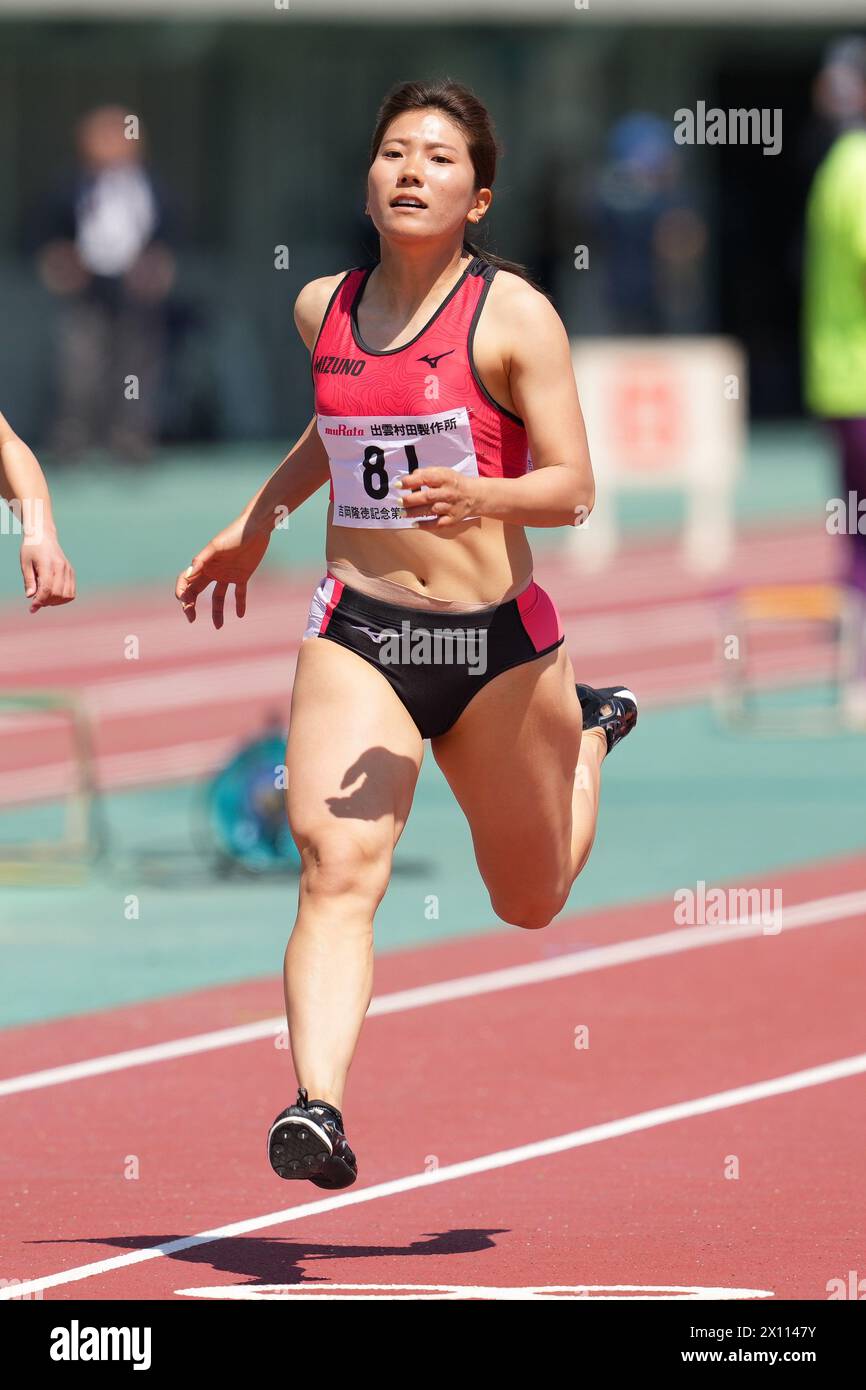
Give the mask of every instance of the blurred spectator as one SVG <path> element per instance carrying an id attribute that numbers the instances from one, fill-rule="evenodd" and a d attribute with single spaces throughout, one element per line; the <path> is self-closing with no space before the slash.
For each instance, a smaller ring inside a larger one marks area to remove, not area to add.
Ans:
<path id="1" fill-rule="evenodd" d="M 144 163 L 144 134 L 122 107 L 104 106 L 84 114 L 76 128 L 78 167 L 47 199 L 37 231 L 37 263 L 42 282 L 59 300 L 57 410 L 50 444 L 62 455 L 72 456 L 88 446 L 104 444 L 124 460 L 136 460 L 149 455 L 157 432 L 160 379 L 166 339 L 166 298 L 176 276 L 166 208 L 154 177 Z"/>
<path id="2" fill-rule="evenodd" d="M 849 512 L 866 531 L 866 516 L 860 518 L 860 505 L 866 513 L 866 40 L 850 37 L 832 45 L 813 88 L 818 113 L 834 122 L 837 134 L 815 175 L 808 197 L 806 219 L 803 341 L 805 403 L 815 415 L 827 421 L 835 437 L 840 463 L 842 496 L 847 505 L 852 492 L 856 501 Z M 866 534 L 854 527 L 847 536 L 848 552 L 845 580 L 860 612 L 860 635 L 855 682 L 848 697 L 866 719 Z"/>
<path id="3" fill-rule="evenodd" d="M 633 112 L 621 118 L 608 132 L 605 161 L 596 181 L 595 211 L 605 258 L 605 296 L 610 332 L 645 334 L 699 331 L 704 313 L 702 268 L 708 241 L 706 221 L 683 184 L 682 156 L 674 140 L 671 122 L 649 113 Z"/>

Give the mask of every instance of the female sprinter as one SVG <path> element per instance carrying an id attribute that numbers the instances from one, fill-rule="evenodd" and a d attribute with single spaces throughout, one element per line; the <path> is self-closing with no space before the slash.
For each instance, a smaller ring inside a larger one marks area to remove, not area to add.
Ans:
<path id="1" fill-rule="evenodd" d="M 282 1178 L 307 1178 L 324 1189 L 349 1186 L 358 1173 L 341 1118 L 344 1085 L 372 992 L 373 917 L 389 883 L 393 852 L 409 814 L 426 738 L 468 821 L 479 869 L 499 918 L 526 928 L 544 927 L 559 912 L 589 855 L 595 833 L 602 759 L 634 726 L 638 708 L 629 690 L 576 687 L 556 607 L 534 580 L 524 526 L 566 526 L 592 509 L 594 484 L 564 327 L 548 300 L 515 269 L 474 250 L 464 239 L 491 206 L 497 149 L 489 115 L 470 90 L 447 81 L 403 84 L 387 95 L 372 140 L 366 208 L 381 238 L 377 264 L 312 281 L 297 296 L 295 322 L 311 351 L 316 415 L 295 448 L 235 522 L 213 540 L 178 579 L 176 592 L 192 622 L 197 595 L 213 581 L 213 622 L 221 627 L 227 584 L 235 584 L 237 614 L 244 613 L 247 581 L 264 554 L 275 519 L 303 502 L 331 473 L 326 572 L 314 594 L 294 679 L 287 753 L 289 824 L 302 859 L 298 914 L 285 956 L 285 1001 L 299 1100 L 276 1118 L 267 1137 L 271 1165 Z"/>

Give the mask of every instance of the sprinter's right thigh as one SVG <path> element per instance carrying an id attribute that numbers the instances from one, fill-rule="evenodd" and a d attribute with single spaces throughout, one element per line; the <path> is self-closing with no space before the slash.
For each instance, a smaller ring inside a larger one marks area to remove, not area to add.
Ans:
<path id="1" fill-rule="evenodd" d="M 309 637 L 302 642 L 294 682 L 286 759 L 288 776 L 287 809 L 292 834 L 301 856 L 305 887 L 334 892 L 363 891 L 381 901 L 390 878 L 392 853 L 408 817 L 423 756 L 423 741 L 414 721 L 382 673 L 364 658 L 325 637 Z"/>

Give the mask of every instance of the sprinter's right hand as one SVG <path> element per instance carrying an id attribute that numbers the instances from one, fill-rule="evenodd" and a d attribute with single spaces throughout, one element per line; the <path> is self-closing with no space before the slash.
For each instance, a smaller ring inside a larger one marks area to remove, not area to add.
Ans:
<path id="1" fill-rule="evenodd" d="M 195 622 L 198 595 L 211 584 L 215 585 L 212 597 L 212 619 L 216 629 L 223 626 L 225 597 L 229 584 L 235 584 L 235 612 L 240 619 L 245 614 L 247 583 L 265 555 L 270 538 L 270 532 L 251 532 L 248 520 L 238 518 L 211 540 L 194 558 L 191 565 L 178 576 L 175 593 L 189 622 Z"/>

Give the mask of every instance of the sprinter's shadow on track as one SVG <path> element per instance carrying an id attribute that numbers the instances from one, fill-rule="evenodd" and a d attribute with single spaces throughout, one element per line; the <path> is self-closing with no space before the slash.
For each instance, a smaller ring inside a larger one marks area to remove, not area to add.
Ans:
<path id="1" fill-rule="evenodd" d="M 459 1228 L 442 1232 L 426 1233 L 406 1244 L 341 1243 L 300 1241 L 289 1238 L 227 1238 L 169 1253 L 164 1257 L 181 1264 L 206 1267 L 209 1274 L 226 1273 L 238 1279 L 248 1279 L 250 1288 L 272 1284 L 294 1285 L 327 1284 L 331 1281 L 328 1275 L 309 1277 L 305 1266 L 335 1260 L 438 1256 L 457 1256 L 496 1248 L 496 1236 L 510 1233 L 510 1228 Z M 36 1241 L 35 1244 L 93 1244 L 129 1250 L 148 1249 L 170 1245 L 184 1236 L 168 1235 L 154 1239 L 152 1234 L 137 1237 L 95 1236 L 85 1241 Z"/>

